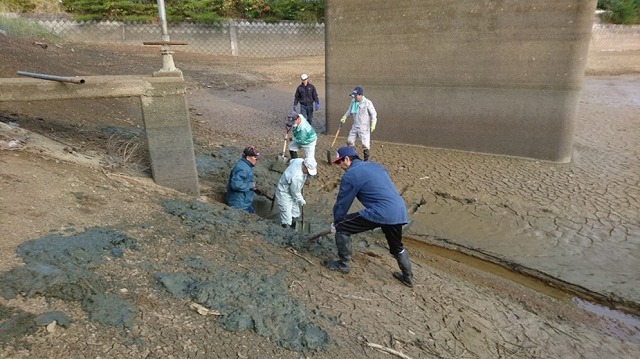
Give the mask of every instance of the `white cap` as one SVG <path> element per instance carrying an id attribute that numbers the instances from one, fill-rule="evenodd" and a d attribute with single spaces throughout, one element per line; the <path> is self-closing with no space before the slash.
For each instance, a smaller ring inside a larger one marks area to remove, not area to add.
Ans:
<path id="1" fill-rule="evenodd" d="M 303 81 L 308 79 L 308 75 L 306 73 L 301 75 L 301 80 Z"/>
<path id="2" fill-rule="evenodd" d="M 315 161 L 308 159 L 304 159 L 303 163 L 307 169 L 309 174 L 309 175 L 314 176 L 317 174 L 317 167 Z"/>

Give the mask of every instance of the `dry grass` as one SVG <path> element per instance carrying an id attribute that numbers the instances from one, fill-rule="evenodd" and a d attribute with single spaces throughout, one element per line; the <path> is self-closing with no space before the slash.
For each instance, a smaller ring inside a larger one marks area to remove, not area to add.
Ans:
<path id="1" fill-rule="evenodd" d="M 114 134 L 109 137 L 107 144 L 106 168 L 114 169 L 146 170 L 150 167 L 149 164 L 148 154 L 144 145 L 145 145 L 144 139 L 135 136 L 127 139 L 125 139 L 121 135 Z"/>

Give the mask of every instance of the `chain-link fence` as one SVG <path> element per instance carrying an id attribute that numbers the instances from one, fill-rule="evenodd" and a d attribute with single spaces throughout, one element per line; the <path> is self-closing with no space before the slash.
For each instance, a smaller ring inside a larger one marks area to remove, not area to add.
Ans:
<path id="1" fill-rule="evenodd" d="M 325 24 L 309 24 L 290 22 L 268 23 L 257 21 L 253 22 L 234 20 L 213 24 L 203 24 L 189 23 L 169 24 L 169 34 L 172 41 L 188 42 L 187 46 L 181 46 L 180 50 L 218 55 L 226 55 L 256 57 L 277 57 L 319 55 L 325 55 Z M 159 41 L 163 38 L 159 24 L 109 21 L 75 21 L 63 14 L 48 15 L 33 14 L 20 17 L 37 23 L 52 33 L 71 41 L 117 43 L 135 45 L 139 45 L 146 41 Z M 619 51 L 640 50 L 640 25 L 625 25 L 603 24 L 596 20 L 593 26 L 590 47 L 590 51 Z"/>
<path id="2" fill-rule="evenodd" d="M 275 57 L 324 55 L 325 45 L 325 24 L 310 24 L 291 22 L 268 23 L 260 21 L 252 21 L 232 20 L 214 24 L 181 23 L 167 25 L 171 41 L 188 42 L 187 46 L 180 46 L 180 50 L 218 55 L 227 55 L 253 57 Z M 35 22 L 52 33 L 70 41 L 114 43 L 133 45 L 139 45 L 147 41 L 162 41 L 162 33 L 159 25 L 151 23 L 108 21 L 75 21 L 62 15 L 32 15 L 24 18 Z"/>
<path id="3" fill-rule="evenodd" d="M 640 50 L 640 25 L 622 25 L 610 24 L 594 23 L 592 30 L 592 33 L 590 47 L 590 51 L 621 51 Z"/>

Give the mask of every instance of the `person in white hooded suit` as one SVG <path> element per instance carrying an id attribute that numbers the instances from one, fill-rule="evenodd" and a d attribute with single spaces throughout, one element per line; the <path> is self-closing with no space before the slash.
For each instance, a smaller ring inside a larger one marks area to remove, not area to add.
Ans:
<path id="1" fill-rule="evenodd" d="M 296 219 L 301 215 L 301 207 L 306 204 L 302 191 L 307 175 L 315 176 L 317 173 L 317 167 L 315 162 L 308 158 L 304 159 L 300 158 L 290 159 L 289 165 L 280 178 L 277 187 L 275 197 L 279 208 L 281 225 L 285 228 L 295 227 Z"/>

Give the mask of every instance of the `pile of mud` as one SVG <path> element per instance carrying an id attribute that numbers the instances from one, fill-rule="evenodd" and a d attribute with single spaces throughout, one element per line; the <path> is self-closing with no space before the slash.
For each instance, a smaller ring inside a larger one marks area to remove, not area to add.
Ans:
<path id="1" fill-rule="evenodd" d="M 311 252 L 313 256 L 330 257 L 335 255 L 332 242 L 310 244 L 302 234 L 273 225 L 272 221 L 234 210 L 222 204 L 167 199 L 162 201 L 165 212 L 177 217 L 188 227 L 184 235 L 177 236 L 172 240 L 177 247 L 189 243 L 222 244 L 230 250 L 229 257 L 215 263 L 197 255 L 185 255 L 180 263 L 155 263 L 149 267 L 150 248 L 140 245 L 138 240 L 117 230 L 105 228 L 92 228 L 80 233 L 50 235 L 23 243 L 16 251 L 25 264 L 0 275 L 0 293 L 6 300 L 21 296 L 28 298 L 37 296 L 80 302 L 90 321 L 126 329 L 132 329 L 140 312 L 135 303 L 120 295 L 119 290 L 127 280 L 122 273 L 112 273 L 101 268 L 107 255 L 112 263 L 134 271 L 145 272 L 150 281 L 149 286 L 178 300 L 187 299 L 221 314 L 213 318 L 226 330 L 236 332 L 250 330 L 287 349 L 303 352 L 325 350 L 330 342 L 329 334 L 317 322 L 336 323 L 336 318 L 328 318 L 315 310 L 310 311 L 289 294 L 286 284 L 286 277 L 293 268 L 281 269 L 275 273 L 262 270 L 261 266 L 278 260 L 258 247 L 251 249 L 247 263 L 252 263 L 256 267 L 230 265 L 237 263 L 240 251 L 238 238 L 249 233 L 271 246 Z M 71 320 L 62 312 L 49 312 L 38 315 L 6 307 L 0 307 L 0 342 L 4 343 L 34 333 L 38 326 L 45 326 L 53 321 L 62 326 L 71 326 Z M 134 262 L 118 263 L 125 255 L 137 257 Z"/>

